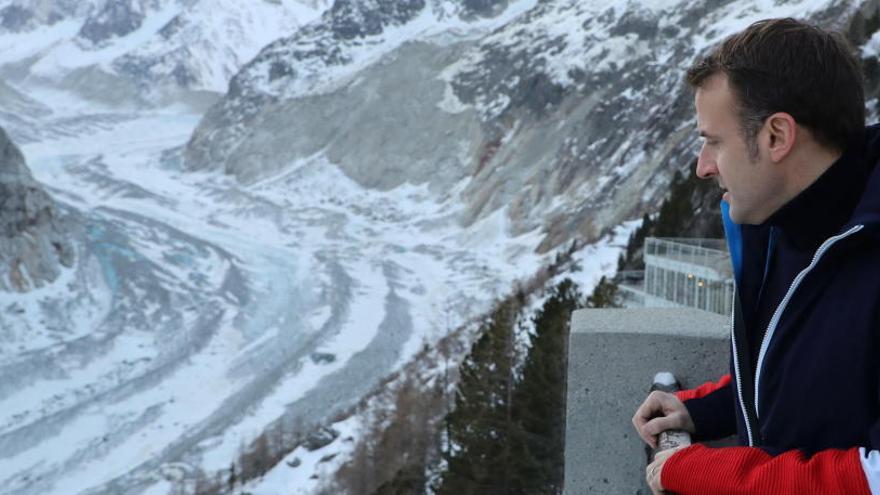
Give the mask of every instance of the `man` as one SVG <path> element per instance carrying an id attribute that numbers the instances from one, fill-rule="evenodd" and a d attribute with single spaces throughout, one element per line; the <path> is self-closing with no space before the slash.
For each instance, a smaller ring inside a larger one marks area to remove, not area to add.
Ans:
<path id="1" fill-rule="evenodd" d="M 880 149 L 880 127 L 864 128 L 864 97 L 858 61 L 845 41 L 837 35 L 791 19 L 762 20 L 733 36 L 688 71 L 688 81 L 695 90 L 697 121 L 703 143 L 696 170 L 698 177 L 717 180 L 723 190 L 722 213 L 736 280 L 735 309 L 732 326 L 731 374 L 696 389 L 673 394 L 652 392 L 632 418 L 640 437 L 653 446 L 660 431 L 679 429 L 690 431 L 696 440 L 710 440 L 737 434 L 739 446 L 711 449 L 699 444 L 658 455 L 645 474 L 654 493 L 699 494 L 880 494 L 880 213 L 880 167 L 875 166 Z"/>

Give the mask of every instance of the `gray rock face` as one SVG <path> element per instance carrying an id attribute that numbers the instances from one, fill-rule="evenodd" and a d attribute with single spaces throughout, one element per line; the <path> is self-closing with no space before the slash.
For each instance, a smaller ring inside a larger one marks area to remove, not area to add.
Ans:
<path id="1" fill-rule="evenodd" d="M 368 1 L 352 0 L 336 0 L 327 15 L 334 38 L 340 40 L 351 40 L 381 34 L 387 25 L 406 23 L 425 7 L 425 0 L 372 0 Z"/>
<path id="2" fill-rule="evenodd" d="M 51 113 L 51 109 L 21 93 L 0 79 L 0 118 L 4 122 L 11 123 L 12 127 L 8 129 L 12 139 L 17 143 L 22 144 L 33 141 L 39 135 L 41 130 L 39 126 L 32 121 L 34 117 L 43 117 Z"/>
<path id="3" fill-rule="evenodd" d="M 139 0 L 116 0 L 107 1 L 95 15 L 89 17 L 79 32 L 80 36 L 93 42 L 98 43 L 112 38 L 126 35 L 138 29 L 142 24 L 145 17 L 144 9 Z"/>
<path id="4" fill-rule="evenodd" d="M 550 23 L 559 18 L 558 5 L 541 4 L 508 27 L 488 37 L 471 50 L 470 59 L 480 63 L 465 63 L 449 82 L 461 101 L 480 110 L 491 140 L 486 149 L 492 151 L 485 166 L 478 169 L 462 195 L 468 207 L 462 220 L 466 225 L 506 205 L 516 233 L 541 228 L 545 236 L 537 250 L 544 251 L 576 237 L 592 241 L 608 228 L 643 211 L 663 195 L 671 173 L 688 165 L 697 139 L 692 130 L 692 99 L 679 74 L 668 67 L 686 67 L 697 53 L 688 33 L 669 37 L 657 27 L 669 13 L 632 10 L 619 13 L 610 10 L 597 17 L 573 7 L 568 15 L 576 17 L 592 42 L 577 48 L 578 40 L 561 35 L 547 36 Z M 552 67 L 544 53 L 580 53 L 585 64 Z M 616 43 L 627 47 L 622 54 L 611 55 Z M 658 64 L 659 55 L 668 59 Z M 564 206 L 553 209 L 554 201 Z"/>
<path id="5" fill-rule="evenodd" d="M 310 358 L 314 364 L 329 364 L 335 362 L 336 358 L 335 354 L 327 353 L 315 352 L 310 354 Z"/>
<path id="6" fill-rule="evenodd" d="M 0 31 L 15 32 L 26 31 L 42 25 L 52 25 L 70 16 L 83 14 L 91 7 L 90 2 L 79 0 L 12 0 L 0 9 Z"/>
<path id="7" fill-rule="evenodd" d="M 348 175 L 364 186 L 385 190 L 407 183 L 429 183 L 440 192 L 468 175 L 469 156 L 479 152 L 474 146 L 483 132 L 474 111 L 468 119 L 437 111 L 433 104 L 443 99 L 444 84 L 435 79 L 436 72 L 451 61 L 454 53 L 428 44 L 414 43 L 402 48 L 385 66 L 367 69 L 362 84 L 352 85 L 336 96 L 317 96 L 291 101 L 281 101 L 264 107 L 254 131 L 226 160 L 225 170 L 246 183 L 289 166 L 292 157 L 313 155 L 324 149 L 334 163 L 340 164 Z M 394 105 L 379 95 L 394 95 Z"/>
<path id="8" fill-rule="evenodd" d="M 70 267 L 73 263 L 73 250 L 64 233 L 52 200 L 33 179 L 18 148 L 9 140 L 4 130 L 0 129 L 0 290 L 23 292 L 42 286 L 56 279 L 60 272 L 60 266 Z"/>
<path id="9" fill-rule="evenodd" d="M 278 155 L 279 160 L 250 171 L 237 171 L 241 153 L 227 161 L 239 143 L 247 140 L 247 130 L 266 109 L 268 115 L 275 115 L 284 101 L 293 100 L 305 93 L 327 93 L 327 87 L 335 85 L 357 66 L 366 46 L 394 45 L 395 33 L 428 11 L 438 19 L 450 15 L 465 17 L 472 14 L 461 2 L 453 2 L 442 5 L 438 2 L 427 3 L 423 0 L 396 2 L 388 0 L 337 0 L 331 8 L 323 14 L 320 20 L 305 26 L 290 37 L 281 39 L 267 46 L 231 80 L 227 97 L 208 112 L 199 130 L 194 135 L 187 149 L 187 162 L 190 168 L 222 168 L 242 179 L 249 180 L 288 164 L 291 154 Z M 402 70 L 395 66 L 398 75 L 412 68 L 420 80 L 425 80 L 426 72 L 417 66 L 423 61 L 409 58 L 411 65 Z M 421 105 L 436 118 L 434 102 Z M 315 122 L 299 118 L 300 125 L 312 126 Z M 441 67 L 435 66 L 429 79 L 434 79 Z M 442 8 L 450 5 L 456 8 L 451 14 Z M 409 93 L 417 95 L 420 90 L 413 87 Z M 385 101 L 380 105 L 386 109 L 391 102 Z M 317 131 L 323 134 L 327 131 L 326 127 Z M 392 160 L 402 164 L 405 160 Z M 264 139 L 262 131 L 258 139 Z M 427 83 L 437 86 L 436 81 Z"/>
<path id="10" fill-rule="evenodd" d="M 9 31 L 18 31 L 27 26 L 28 22 L 32 20 L 34 16 L 33 12 L 18 5 L 9 5 L 0 10 L 0 26 Z"/>
<path id="11" fill-rule="evenodd" d="M 508 6 L 509 2 L 506 0 L 464 0 L 463 5 L 467 12 L 475 16 L 486 17 L 491 17 L 499 14 Z"/>
<path id="12" fill-rule="evenodd" d="M 457 4 L 458 25 L 449 21 L 434 3 L 409 2 L 392 11 L 380 2 L 339 2 L 319 21 L 269 46 L 233 78 L 228 95 L 208 112 L 188 144 L 185 161 L 191 169 L 216 168 L 249 182 L 292 166 L 299 160 L 321 152 L 362 186 L 387 190 L 405 183 L 427 183 L 434 191 L 446 191 L 463 179 L 461 224 L 467 226 L 505 207 L 514 235 L 539 229 L 545 234 L 537 250 L 545 251 L 576 237 L 589 242 L 623 220 L 642 214 L 664 195 L 674 172 L 687 170 L 698 146 L 690 91 L 683 82 L 683 68 L 725 36 L 771 14 L 807 17 L 827 26 L 846 29 L 858 6 L 836 2 L 788 1 L 769 13 L 760 2 L 682 0 L 660 5 L 636 3 L 606 6 L 598 2 L 542 1 L 484 35 L 451 42 L 447 38 L 402 44 L 385 53 L 377 47 L 370 64 L 363 68 L 365 46 L 386 46 L 395 26 L 409 26 L 417 16 L 430 15 L 459 29 L 462 21 L 523 6 L 519 3 L 466 0 Z"/>
<path id="13" fill-rule="evenodd" d="M 308 436 L 303 442 L 302 444 L 307 451 L 314 451 L 324 447 L 330 444 L 339 436 L 339 432 L 332 428 L 323 427 Z"/>

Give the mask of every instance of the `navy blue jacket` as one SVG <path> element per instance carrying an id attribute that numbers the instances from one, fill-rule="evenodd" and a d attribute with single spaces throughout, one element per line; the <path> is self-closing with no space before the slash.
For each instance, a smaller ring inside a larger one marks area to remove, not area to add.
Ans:
<path id="1" fill-rule="evenodd" d="M 832 235 L 819 245 L 808 264 L 780 294 L 781 302 L 765 314 L 770 318 L 766 327 L 749 317 L 768 308 L 757 308 L 767 272 L 770 253 L 774 253 L 773 230 L 769 225 L 753 226 L 735 224 L 729 219 L 727 203 L 722 204 L 725 231 L 734 267 L 736 291 L 732 325 L 731 380 L 724 381 L 700 397 L 685 402 L 697 428 L 697 439 L 715 439 L 737 433 L 740 445 L 759 448 L 749 459 L 758 464 L 786 452 L 793 452 L 803 467 L 816 455 L 834 449 L 861 449 L 835 465 L 823 465 L 839 479 L 845 471 L 851 479 L 860 460 L 865 486 L 880 492 L 880 467 L 875 471 L 876 479 L 871 480 L 871 460 L 880 466 L 880 443 L 880 257 L 880 167 L 875 166 L 880 152 L 880 126 L 868 127 L 863 145 L 850 148 L 834 166 L 844 170 L 863 167 L 867 179 L 860 197 L 851 199 L 854 208 Z M 719 453 L 696 449 L 670 464 L 671 472 L 663 474 L 663 480 L 674 484 L 684 468 L 700 470 L 700 457 L 718 462 Z M 774 483 L 793 479 L 795 469 L 779 467 Z M 735 493 L 720 485 L 704 493 Z M 809 476 L 814 479 L 821 459 L 816 459 Z M 744 463 L 738 456 L 747 451 L 738 451 L 729 462 Z M 833 493 L 832 484 L 815 493 Z M 717 474 L 707 479 L 722 483 L 723 476 Z M 840 199 L 830 195 L 829 204 Z M 855 493 L 850 485 L 844 493 Z"/>

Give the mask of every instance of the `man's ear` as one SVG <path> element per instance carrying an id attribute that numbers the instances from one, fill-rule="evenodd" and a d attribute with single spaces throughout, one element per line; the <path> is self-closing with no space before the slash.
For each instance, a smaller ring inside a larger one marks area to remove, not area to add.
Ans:
<path id="1" fill-rule="evenodd" d="M 795 120 L 790 114 L 783 112 L 778 112 L 768 117 L 764 126 L 768 134 L 768 152 L 770 159 L 774 162 L 778 162 L 784 159 L 791 152 L 797 138 L 797 128 Z"/>

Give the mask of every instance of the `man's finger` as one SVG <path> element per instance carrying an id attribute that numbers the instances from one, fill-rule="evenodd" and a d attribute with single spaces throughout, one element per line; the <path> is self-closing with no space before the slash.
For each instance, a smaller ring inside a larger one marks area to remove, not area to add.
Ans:
<path id="1" fill-rule="evenodd" d="M 659 398 L 657 392 L 652 392 L 637 410 L 633 418 L 633 423 L 638 430 L 642 425 L 662 411 L 662 406 Z"/>
<path id="2" fill-rule="evenodd" d="M 657 440 L 656 436 L 645 433 L 644 428 L 636 430 L 641 439 L 652 448 L 657 448 Z"/>
<path id="3" fill-rule="evenodd" d="M 646 469 L 646 480 L 648 485 L 651 489 L 653 494 L 657 495 L 666 494 L 665 490 L 661 483 L 662 471 L 668 459 L 678 451 L 686 447 L 677 447 L 656 453 L 653 461 Z"/>
<path id="4" fill-rule="evenodd" d="M 645 442 L 653 447 L 655 447 L 656 440 L 650 435 L 645 436 L 644 431 L 645 424 L 649 422 L 650 417 L 646 417 L 637 413 L 636 416 L 634 416 L 632 421 L 636 431 L 641 438 Z"/>
<path id="5" fill-rule="evenodd" d="M 653 495 L 660 495 L 663 493 L 661 484 L 658 479 L 659 475 L 659 470 L 661 466 L 660 462 L 655 461 L 648 465 L 646 469 L 646 482 L 651 490 Z"/>
<path id="6" fill-rule="evenodd" d="M 654 418 L 644 424 L 640 430 L 640 434 L 643 438 L 648 437 L 654 439 L 651 446 L 655 446 L 656 436 L 665 431 L 680 429 L 680 418 L 676 415 L 671 415 Z"/>
<path id="7" fill-rule="evenodd" d="M 665 463 L 667 459 L 680 450 L 686 447 L 680 446 L 661 451 L 656 453 L 654 457 L 654 462 Z"/>

